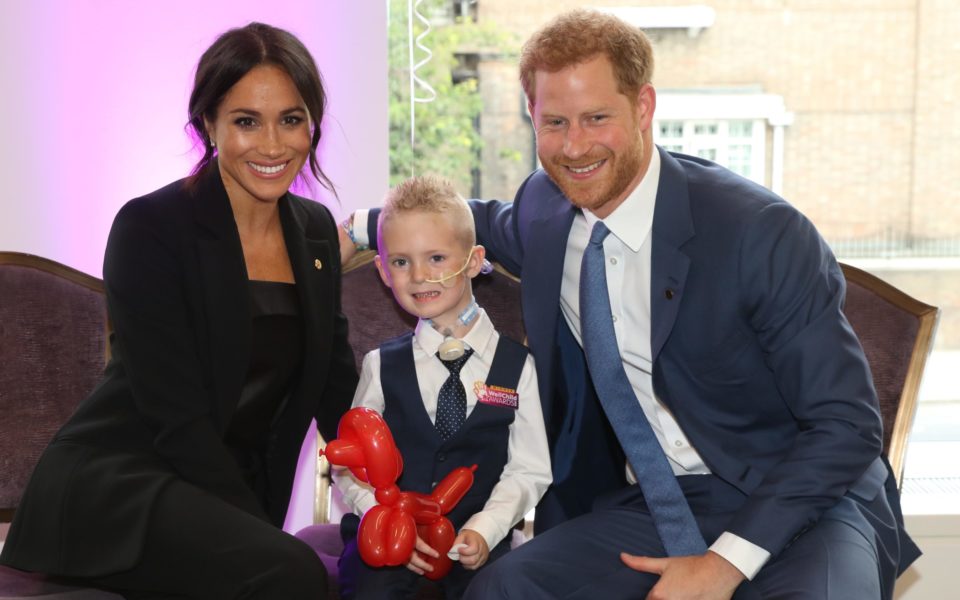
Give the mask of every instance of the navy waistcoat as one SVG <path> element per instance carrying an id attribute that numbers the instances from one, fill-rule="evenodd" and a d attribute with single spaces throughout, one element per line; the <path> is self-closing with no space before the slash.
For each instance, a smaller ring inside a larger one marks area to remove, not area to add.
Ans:
<path id="1" fill-rule="evenodd" d="M 500 478 L 508 457 L 509 428 L 515 419 L 516 408 L 486 404 L 478 402 L 462 427 L 446 442 L 442 441 L 426 411 L 419 390 L 412 348 L 412 332 L 384 342 L 380 347 L 381 365 L 380 377 L 385 403 L 384 418 L 403 457 L 404 465 L 398 484 L 401 490 L 428 493 L 453 469 L 477 464 L 474 483 L 466 495 L 447 516 L 457 530 L 471 517 L 481 510 Z M 516 390 L 528 352 L 527 347 L 501 335 L 485 384 Z M 537 400 L 530 398 L 519 398 L 520 402 Z"/>

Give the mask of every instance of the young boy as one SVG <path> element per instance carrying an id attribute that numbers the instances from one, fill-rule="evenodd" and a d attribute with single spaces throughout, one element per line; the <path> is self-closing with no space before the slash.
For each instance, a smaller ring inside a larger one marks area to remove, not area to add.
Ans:
<path id="1" fill-rule="evenodd" d="M 551 481 L 550 461 L 533 360 L 523 345 L 497 334 L 490 319 L 473 297 L 471 281 L 484 267 L 485 248 L 476 244 L 472 211 L 447 180 L 426 176 L 407 179 L 388 193 L 379 222 L 377 268 L 401 308 L 420 318 L 415 331 L 389 341 L 365 356 L 353 406 L 365 406 L 381 412 L 405 461 L 398 485 L 401 490 L 427 493 L 453 468 L 478 464 L 472 489 L 447 516 L 458 533 L 453 548 L 459 547 L 459 562 L 439 583 L 448 599 L 459 598 L 477 569 L 509 550 L 511 528 L 538 502 Z M 412 598 L 428 566 L 416 553 L 438 555 L 418 537 L 415 552 L 405 567 L 370 568 L 358 558 L 355 541 L 348 541 L 339 567 L 344 596 L 355 580 L 357 599 Z M 376 504 L 371 488 L 353 478 L 347 470 L 335 470 L 334 479 L 347 505 L 359 515 Z"/>

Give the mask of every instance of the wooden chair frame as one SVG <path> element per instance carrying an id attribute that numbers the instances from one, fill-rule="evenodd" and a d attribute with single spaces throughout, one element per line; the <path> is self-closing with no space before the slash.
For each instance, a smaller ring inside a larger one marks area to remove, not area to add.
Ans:
<path id="1" fill-rule="evenodd" d="M 67 266 L 53 260 L 30 254 L 10 251 L 0 251 L 0 265 L 14 265 L 27 267 L 50 273 L 59 277 L 66 279 L 100 293 L 104 293 L 104 288 L 102 280 L 93 276 Z"/>
<path id="2" fill-rule="evenodd" d="M 902 480 L 908 440 L 916 412 L 921 382 L 927 359 L 932 349 L 940 312 L 938 307 L 921 302 L 873 274 L 848 264 L 841 263 L 842 270 L 847 281 L 871 291 L 890 304 L 914 316 L 919 323 L 895 417 L 889 444 L 885 451 L 898 484 L 902 486 Z"/>

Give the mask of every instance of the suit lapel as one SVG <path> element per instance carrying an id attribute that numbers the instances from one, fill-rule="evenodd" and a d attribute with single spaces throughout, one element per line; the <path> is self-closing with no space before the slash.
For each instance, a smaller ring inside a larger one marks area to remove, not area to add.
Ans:
<path id="1" fill-rule="evenodd" d="M 201 276 L 200 286 L 207 319 L 214 379 L 218 403 L 218 422 L 222 430 L 228 424 L 236 405 L 248 366 L 251 331 L 251 322 L 246 268 L 239 236 L 229 201 L 215 162 L 198 184 L 198 190 L 194 198 L 194 217 L 198 227 L 197 252 Z"/>
<path id="2" fill-rule="evenodd" d="M 521 288 L 523 312 L 529 344 L 533 353 L 537 357 L 538 385 L 542 398 L 554 398 L 557 378 L 554 374 L 558 320 L 560 316 L 560 295 L 567 241 L 577 209 L 561 195 L 558 201 L 552 202 L 545 198 L 533 198 L 537 205 L 547 208 L 555 204 L 553 212 L 530 222 L 528 248 L 522 274 L 523 284 Z M 542 402 L 544 420 L 549 425 L 554 417 L 555 405 L 551 402 Z"/>
<path id="3" fill-rule="evenodd" d="M 664 150 L 657 148 L 661 158 L 661 170 L 654 212 L 651 278 L 651 348 L 653 361 L 657 359 L 674 325 L 683 296 L 684 287 L 690 263 L 689 257 L 680 250 L 683 244 L 695 235 L 691 214 L 690 201 L 686 177 L 679 163 Z"/>
<path id="4" fill-rule="evenodd" d="M 529 247 L 537 250 L 529 253 L 522 275 L 525 285 L 522 290 L 524 297 L 524 305 L 535 309 L 525 315 L 528 327 L 535 331 L 545 339 L 553 339 L 552 333 L 555 327 L 559 309 L 559 301 L 543 302 L 544 298 L 559 299 L 562 280 L 567 241 L 576 210 L 569 202 L 565 202 L 552 215 L 533 221 L 530 226 Z"/>
<path id="5" fill-rule="evenodd" d="M 322 381 L 326 375 L 310 365 L 324 365 L 328 363 L 329 345 L 321 342 L 329 339 L 333 331 L 333 318 L 336 312 L 334 289 L 336 271 L 339 267 L 335 253 L 328 240 L 314 239 L 307 211 L 298 200 L 288 194 L 280 199 L 279 208 L 285 242 L 295 279 L 305 328 L 304 365 L 297 390 L 320 390 Z"/>

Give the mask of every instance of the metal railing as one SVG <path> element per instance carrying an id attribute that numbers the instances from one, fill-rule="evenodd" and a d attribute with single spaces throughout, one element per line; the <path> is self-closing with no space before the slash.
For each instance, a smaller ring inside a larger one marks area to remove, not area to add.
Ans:
<path id="1" fill-rule="evenodd" d="M 896 232 L 885 232 L 874 236 L 858 238 L 832 239 L 826 240 L 836 255 L 841 258 L 960 258 L 960 235 L 938 238 L 922 238 Z"/>

